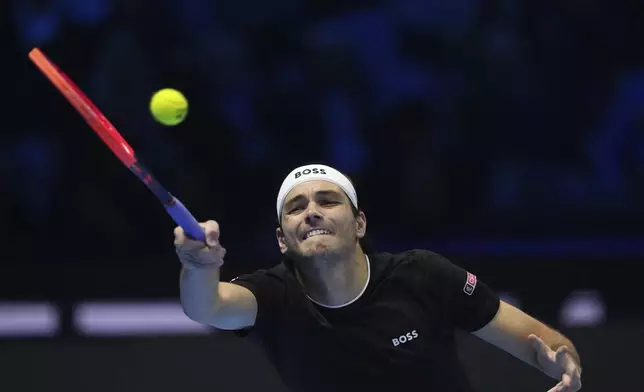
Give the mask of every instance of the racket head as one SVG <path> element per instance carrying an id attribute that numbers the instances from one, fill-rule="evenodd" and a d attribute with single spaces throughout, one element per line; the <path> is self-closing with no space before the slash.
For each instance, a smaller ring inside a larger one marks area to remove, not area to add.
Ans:
<path id="1" fill-rule="evenodd" d="M 29 53 L 29 58 L 50 81 L 65 97 L 116 156 L 128 167 L 132 166 L 137 161 L 133 149 L 119 133 L 113 125 L 72 80 L 38 48 L 34 48 Z"/>

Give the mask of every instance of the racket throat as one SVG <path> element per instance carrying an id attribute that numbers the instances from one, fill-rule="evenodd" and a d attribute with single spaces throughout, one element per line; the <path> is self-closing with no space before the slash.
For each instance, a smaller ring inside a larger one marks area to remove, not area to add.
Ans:
<path id="1" fill-rule="evenodd" d="M 151 191 L 164 205 L 169 206 L 173 205 L 175 201 L 174 197 L 167 191 L 143 165 L 138 162 L 136 162 L 129 166 L 130 171 L 132 171 Z"/>

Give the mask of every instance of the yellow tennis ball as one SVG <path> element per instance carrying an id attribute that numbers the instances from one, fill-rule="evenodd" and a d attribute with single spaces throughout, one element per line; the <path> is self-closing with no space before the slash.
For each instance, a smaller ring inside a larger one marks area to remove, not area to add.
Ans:
<path id="1" fill-rule="evenodd" d="M 177 90 L 170 88 L 165 88 L 154 93 L 151 99 L 149 107 L 154 118 L 160 123 L 167 126 L 173 126 L 179 124 L 184 120 L 188 112 L 188 102 L 184 95 Z"/>

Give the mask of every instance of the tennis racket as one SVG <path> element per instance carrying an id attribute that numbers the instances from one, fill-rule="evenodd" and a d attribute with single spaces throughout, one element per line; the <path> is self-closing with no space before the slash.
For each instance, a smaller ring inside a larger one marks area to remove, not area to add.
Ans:
<path id="1" fill-rule="evenodd" d="M 29 58 L 74 107 L 102 140 L 127 168 L 132 172 L 145 184 L 164 206 L 166 211 L 179 226 L 183 228 L 186 234 L 192 238 L 201 241 L 205 241 L 204 231 L 198 222 L 182 203 L 163 187 L 156 179 L 138 160 L 133 149 L 110 122 L 73 81 L 64 74 L 54 63 L 49 60 L 39 48 L 34 48 L 29 53 Z"/>

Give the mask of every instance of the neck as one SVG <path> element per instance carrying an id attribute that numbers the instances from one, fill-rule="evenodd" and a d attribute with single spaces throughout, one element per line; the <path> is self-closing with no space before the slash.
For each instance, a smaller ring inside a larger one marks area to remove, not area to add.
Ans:
<path id="1" fill-rule="evenodd" d="M 343 305 L 355 299 L 360 295 L 368 281 L 368 267 L 366 257 L 360 246 L 357 246 L 355 251 L 342 258 L 327 258 L 299 264 L 296 269 L 296 273 L 309 298 L 321 305 L 332 307 Z"/>

